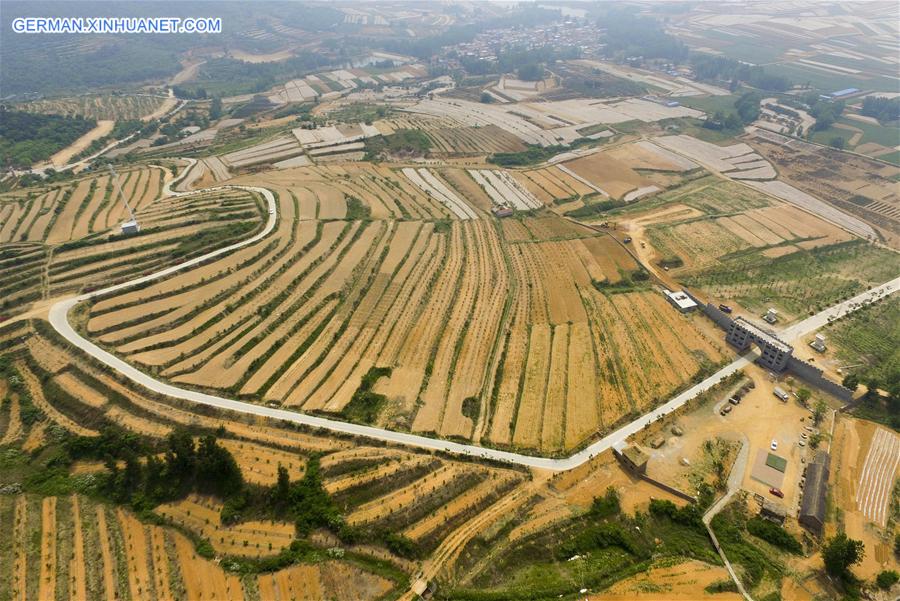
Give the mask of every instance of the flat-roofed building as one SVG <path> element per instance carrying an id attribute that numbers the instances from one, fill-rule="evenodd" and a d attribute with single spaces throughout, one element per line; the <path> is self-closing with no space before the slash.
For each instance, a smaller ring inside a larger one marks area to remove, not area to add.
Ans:
<path id="1" fill-rule="evenodd" d="M 780 525 L 783 524 L 788 514 L 788 511 L 786 507 L 778 503 L 765 499 L 760 511 L 761 516 Z"/>
<path id="2" fill-rule="evenodd" d="M 648 453 L 635 444 L 628 444 L 623 440 L 613 444 L 613 450 L 614 454 L 626 468 L 636 473 L 645 474 L 649 457 Z"/>
<path id="3" fill-rule="evenodd" d="M 663 291 L 669 302 L 671 304 L 682 313 L 687 313 L 695 310 L 699 306 L 685 291 L 677 292 L 673 292 L 665 288 Z"/>

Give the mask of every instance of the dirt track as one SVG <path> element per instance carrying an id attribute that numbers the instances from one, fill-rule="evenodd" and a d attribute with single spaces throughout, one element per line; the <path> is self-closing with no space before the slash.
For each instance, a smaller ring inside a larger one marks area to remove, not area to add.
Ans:
<path id="1" fill-rule="evenodd" d="M 97 122 L 96 127 L 79 138 L 69 146 L 59 151 L 50 158 L 50 162 L 54 168 L 62 167 L 68 164 L 69 160 L 86 149 L 92 142 L 109 134 L 112 130 L 115 124 L 114 120 L 102 120 Z"/>

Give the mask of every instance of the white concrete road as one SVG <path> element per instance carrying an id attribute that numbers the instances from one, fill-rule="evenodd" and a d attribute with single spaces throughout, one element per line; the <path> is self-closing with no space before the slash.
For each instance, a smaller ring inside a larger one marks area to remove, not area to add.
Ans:
<path id="1" fill-rule="evenodd" d="M 748 355 L 737 359 L 711 376 L 676 396 L 664 404 L 567 458 L 555 459 L 510 452 L 351 423 L 229 399 L 177 387 L 155 379 L 82 337 L 68 322 L 68 312 L 78 303 L 95 297 L 168 276 L 234 250 L 254 243 L 265 237 L 274 229 L 277 219 L 277 205 L 273 194 L 267 189 L 243 186 L 225 186 L 184 193 L 171 192 L 171 187 L 180 177 L 165 186 L 165 193 L 169 195 L 183 195 L 219 189 L 238 188 L 261 193 L 268 201 L 269 217 L 264 229 L 251 238 L 152 274 L 127 282 L 58 302 L 50 308 L 49 323 L 70 343 L 140 385 L 155 392 L 183 400 L 233 411 L 257 415 L 340 433 L 354 435 L 420 448 L 494 460 L 530 467 L 561 471 L 575 468 L 608 449 L 616 442 L 635 434 L 654 421 L 680 408 L 689 400 L 712 387 L 725 377 L 748 365 L 753 358 Z M 828 322 L 829 316 L 848 313 L 859 308 L 869 300 L 893 293 L 900 285 L 899 277 L 894 280 L 820 313 L 784 330 L 781 334 L 788 342 L 810 333 Z M 182 171 L 182 178 L 189 170 L 190 166 Z"/>

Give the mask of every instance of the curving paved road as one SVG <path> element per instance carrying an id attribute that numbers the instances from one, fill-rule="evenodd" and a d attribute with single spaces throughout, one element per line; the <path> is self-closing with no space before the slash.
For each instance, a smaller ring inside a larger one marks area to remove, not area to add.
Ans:
<path id="1" fill-rule="evenodd" d="M 737 359 L 711 376 L 674 397 L 666 403 L 567 458 L 555 459 L 510 452 L 351 423 L 224 398 L 175 386 L 155 379 L 82 337 L 68 322 L 68 313 L 76 304 L 95 297 L 168 276 L 234 250 L 257 242 L 273 231 L 277 220 L 277 204 L 270 190 L 259 187 L 228 185 L 187 192 L 172 192 L 171 187 L 187 174 L 195 161 L 176 178 L 164 186 L 165 195 L 180 196 L 221 189 L 241 189 L 261 193 L 268 202 L 269 218 L 263 230 L 250 238 L 149 275 L 55 303 L 50 309 L 49 320 L 52 327 L 70 343 L 138 384 L 155 392 L 183 400 L 233 411 L 267 417 L 335 432 L 365 437 L 419 448 L 488 459 L 530 467 L 561 471 L 575 468 L 608 449 L 616 442 L 635 434 L 654 421 L 680 408 L 689 400 L 712 387 L 725 377 L 748 365 L 752 356 L 746 355 Z M 812 332 L 828 322 L 829 316 L 848 313 L 861 307 L 868 300 L 891 294 L 900 288 L 900 277 L 820 313 L 784 330 L 781 335 L 790 341 Z"/>

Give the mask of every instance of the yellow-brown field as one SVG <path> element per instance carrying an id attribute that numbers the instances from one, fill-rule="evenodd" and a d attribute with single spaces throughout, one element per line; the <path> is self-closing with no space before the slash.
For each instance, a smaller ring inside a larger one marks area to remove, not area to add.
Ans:
<path id="1" fill-rule="evenodd" d="M 376 381 L 374 390 L 388 399 L 374 422 L 385 426 L 557 453 L 574 448 L 627 416 L 660 401 L 700 372 L 724 359 L 723 351 L 649 287 L 622 287 L 640 267 L 615 239 L 546 211 L 500 222 L 483 214 L 490 204 L 464 171 L 450 169 L 435 172 L 483 217 L 466 221 L 450 220 L 451 212 L 391 169 L 366 165 L 296 168 L 265 175 L 265 184 L 278 193 L 279 223 L 271 238 L 220 260 L 144 287 L 96 300 L 85 320 L 86 333 L 134 363 L 182 385 L 196 386 L 307 411 L 343 415 L 365 375 L 375 368 L 390 368 L 391 374 Z M 650 360 L 667 368 L 646 374 L 638 366 Z M 561 171 L 572 186 L 583 185 Z M 260 184 L 253 175 L 239 181 Z"/>
<path id="2" fill-rule="evenodd" d="M 215 192 L 183 198 L 158 198 L 165 177 L 162 169 L 152 167 L 121 172 L 120 181 L 141 226 L 141 233 L 134 237 L 120 235 L 119 224 L 129 217 L 105 175 L 89 177 L 44 192 L 31 200 L 16 193 L 0 196 L 0 215 L 6 215 L 7 221 L 1 221 L 0 290 L 3 300 L 1 311 L 20 312 L 40 301 L 69 293 L 95 289 L 107 284 L 124 281 L 178 262 L 244 236 L 260 226 L 260 209 L 254 196 L 240 191 Z"/>

